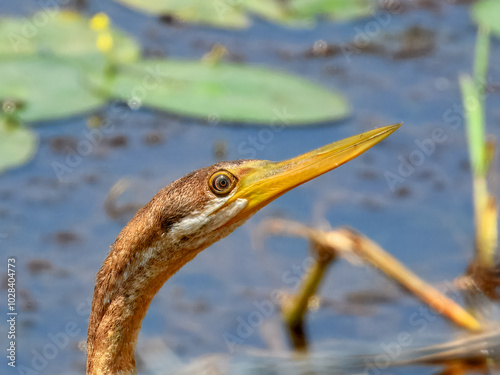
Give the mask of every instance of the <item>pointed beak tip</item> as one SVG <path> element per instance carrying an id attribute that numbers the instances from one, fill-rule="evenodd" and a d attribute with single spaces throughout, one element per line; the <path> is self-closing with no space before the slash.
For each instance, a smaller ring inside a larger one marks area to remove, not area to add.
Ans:
<path id="1" fill-rule="evenodd" d="M 376 132 L 377 133 L 373 136 L 376 138 L 380 138 L 380 140 L 384 139 L 393 133 L 401 127 L 403 123 L 401 122 L 374 129 L 372 132 Z M 362 133 L 362 135 L 368 133 L 367 131 L 366 133 Z"/>
<path id="2" fill-rule="evenodd" d="M 240 178 L 244 187 L 232 197 L 230 201 L 240 198 L 247 200 L 248 206 L 240 216 L 248 217 L 259 209 L 286 192 L 339 166 L 358 156 L 396 131 L 403 123 L 397 123 L 365 132 L 333 143 L 281 162 L 269 162 L 265 165 L 260 165 L 256 168 L 252 168 L 250 173 Z"/>
<path id="3" fill-rule="evenodd" d="M 398 122 L 400 123 L 396 123 L 388 126 L 391 128 L 391 132 L 393 132 L 400 128 L 403 124 L 403 122 Z"/>

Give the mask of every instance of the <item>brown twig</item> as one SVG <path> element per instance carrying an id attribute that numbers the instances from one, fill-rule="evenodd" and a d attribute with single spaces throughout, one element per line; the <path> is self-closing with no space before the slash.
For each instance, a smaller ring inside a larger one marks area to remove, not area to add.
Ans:
<path id="1" fill-rule="evenodd" d="M 335 257 L 333 253 L 319 248 L 319 245 L 313 244 L 315 247 L 314 252 L 316 256 L 313 264 L 304 277 L 298 292 L 284 303 L 282 307 L 282 316 L 287 325 L 293 346 L 296 350 L 305 351 L 307 347 L 307 343 L 304 325 L 304 318 L 307 312 L 310 300 L 316 293 L 327 269 Z"/>
<path id="2" fill-rule="evenodd" d="M 470 314 L 454 301 L 443 294 L 420 278 L 377 244 L 354 230 L 347 228 L 342 228 L 326 232 L 315 230 L 301 224 L 286 220 L 276 219 L 265 222 L 266 233 L 279 234 L 285 234 L 309 239 L 315 244 L 315 248 L 330 252 L 333 258 L 337 254 L 355 254 L 372 266 L 378 269 L 405 288 L 429 306 L 461 327 L 471 330 L 481 330 L 481 324 Z M 303 302 L 313 295 L 325 270 L 316 265 L 316 275 L 306 276 L 304 283 L 299 291 L 300 298 L 296 297 L 291 301 L 300 305 L 286 308 L 285 321 L 296 323 L 297 319 L 303 319 L 305 311 Z M 307 284 L 312 284 L 314 288 L 307 286 Z M 297 312 L 289 316 L 293 311 Z"/>

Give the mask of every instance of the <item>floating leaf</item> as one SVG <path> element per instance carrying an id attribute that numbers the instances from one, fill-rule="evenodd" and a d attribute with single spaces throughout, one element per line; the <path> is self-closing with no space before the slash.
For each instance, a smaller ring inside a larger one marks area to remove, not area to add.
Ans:
<path id="1" fill-rule="evenodd" d="M 64 117 L 94 110 L 103 105 L 107 99 L 93 94 L 85 85 L 85 73 L 91 74 L 57 59 L 33 57 L 4 60 L 0 60 L 0 100 L 13 100 L 23 103 L 23 107 L 19 112 L 20 117 L 24 122 Z"/>
<path id="2" fill-rule="evenodd" d="M 21 126 L 8 124 L 5 120 L 0 120 L 0 173 L 2 173 L 6 170 L 21 166 L 31 160 L 37 148 L 37 137 L 35 133 Z"/>
<path id="3" fill-rule="evenodd" d="M 0 58 L 16 55 L 53 54 L 60 56 L 75 58 L 86 56 L 102 57 L 102 53 L 97 48 L 96 44 L 98 33 L 90 28 L 88 19 L 75 12 L 65 11 L 53 11 L 48 8 L 27 18 L 0 18 Z M 124 62 L 130 62 L 136 60 L 140 54 L 140 48 L 134 40 L 119 30 L 111 28 L 109 32 L 113 40 L 113 49 L 110 57 L 117 61 Z"/>
<path id="4" fill-rule="evenodd" d="M 304 80 L 287 74 L 235 64 L 221 64 L 213 66 L 197 62 L 151 60 L 135 63 L 139 49 L 131 39 L 114 31 L 111 52 L 102 54 L 96 46 L 98 32 L 111 32 L 108 25 L 104 26 L 105 30 L 91 28 L 88 20 L 73 12 L 50 13 L 41 11 L 28 19 L 4 19 L 0 22 L 0 100 L 10 99 L 24 104 L 19 116 L 25 122 L 65 117 L 97 109 L 113 96 L 129 101 L 133 107 L 141 104 L 185 115 L 205 118 L 215 115 L 223 121 L 269 123 L 278 116 L 292 116 L 283 120 L 291 124 L 336 120 L 348 115 L 348 106 L 343 97 Z M 16 33 L 24 38 L 13 53 L 13 41 L 2 44 L 1 39 L 10 38 Z M 119 63 L 122 68 L 115 80 L 113 72 L 108 69 Z M 47 18 L 45 24 L 40 21 L 42 15 Z M 34 28 L 29 34 L 27 29 L 30 25 Z M 121 48 L 115 47 L 116 37 Z M 194 10 L 195 0 L 190 0 Z M 178 7 L 180 2 L 170 2 Z M 110 66 L 110 56 L 114 60 Z"/>
<path id="5" fill-rule="evenodd" d="M 376 9 L 374 1 L 368 0 L 352 0 L 348 1 L 342 0 L 291 0 L 291 6 L 294 12 L 302 17 L 307 17 L 324 16 L 330 19 L 345 20 L 355 19 L 370 16 Z"/>
<path id="6" fill-rule="evenodd" d="M 133 39 L 107 25 L 106 30 L 93 30 L 88 19 L 74 12 L 46 9 L 26 18 L 0 18 L 0 100 L 11 99 L 24 102 L 24 109 L 19 113 L 22 120 L 27 122 L 71 116 L 96 109 L 105 103 L 108 97 L 100 97 L 90 90 L 89 82 L 106 80 L 106 69 L 115 63 L 133 62 L 140 57 L 140 49 Z M 98 37 L 103 33 L 110 38 L 112 47 L 108 53 L 104 54 L 98 49 Z"/>
<path id="7" fill-rule="evenodd" d="M 214 1 L 192 0 L 116 0 L 125 5 L 143 12 L 154 15 L 171 15 L 184 22 L 199 23 L 222 27 L 235 28 L 242 28 L 248 26 L 249 21 L 240 7 L 241 1 L 213 0 Z"/>
<path id="8" fill-rule="evenodd" d="M 221 27 L 240 28 L 247 27 L 250 23 L 249 14 L 254 14 L 274 22 L 297 26 L 310 25 L 314 18 L 322 16 L 332 19 L 351 19 L 369 16 L 374 10 L 374 2 L 370 0 L 291 0 L 287 1 L 279 0 L 241 0 L 237 1 L 219 0 L 208 1 L 204 0 L 115 0 L 125 5 L 146 13 L 156 15 L 171 15 L 185 22 L 201 23 Z"/>
<path id="9" fill-rule="evenodd" d="M 492 32 L 498 37 L 500 37 L 500 25 L 499 21 L 500 9 L 500 1 L 496 0 L 481 0 L 472 5 L 472 17 L 480 26 L 491 29 Z"/>
<path id="10" fill-rule="evenodd" d="M 299 0 L 281 1 L 277 0 L 273 1 L 263 0 L 247 0 L 243 2 L 243 6 L 250 11 L 262 17 L 276 22 L 287 23 L 295 23 L 303 21 L 311 21 L 318 16 L 325 17 L 329 19 L 346 20 L 360 18 L 368 16 L 374 12 L 375 8 L 375 3 L 370 0 L 352 0 L 348 1 L 342 0 Z"/>
<path id="11" fill-rule="evenodd" d="M 276 123 L 290 125 L 329 121 L 341 119 L 349 114 L 349 105 L 343 96 L 303 79 L 285 73 L 264 68 L 222 63 L 210 65 L 199 62 L 176 60 L 147 60 L 121 67 L 110 91 L 116 96 L 126 101 L 133 107 L 145 105 L 182 115 L 205 118 L 215 117 L 223 121 L 268 124 Z"/>

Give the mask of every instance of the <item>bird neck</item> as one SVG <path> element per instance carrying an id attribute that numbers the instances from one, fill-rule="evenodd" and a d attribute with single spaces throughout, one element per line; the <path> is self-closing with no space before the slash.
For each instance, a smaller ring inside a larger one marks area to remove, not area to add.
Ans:
<path id="1" fill-rule="evenodd" d="M 171 243 L 172 239 L 163 232 L 161 227 L 155 220 L 138 214 L 122 231 L 112 246 L 111 250 L 97 275 L 89 322 L 87 344 L 87 375 L 117 374 L 124 375 L 136 373 L 134 351 L 140 328 L 153 297 L 167 280 L 205 247 L 185 247 L 179 244 Z"/>
<path id="2" fill-rule="evenodd" d="M 135 266 L 123 259 L 118 246 L 114 246 L 106 261 L 97 275 L 88 332 L 87 349 L 87 375 L 116 374 L 136 374 L 135 365 L 134 350 L 141 325 L 154 296 L 169 277 L 175 273 L 189 259 L 185 259 L 182 263 L 178 261 L 166 262 L 160 273 L 156 265 L 146 262 L 143 266 L 138 259 Z M 154 251 L 154 249 L 149 249 L 145 251 Z"/>
<path id="3" fill-rule="evenodd" d="M 207 221 L 194 220 L 187 218 L 184 222 L 177 220 L 177 226 L 172 227 L 170 215 L 166 219 L 157 201 L 161 195 L 157 195 L 150 203 L 143 207 L 119 234 L 101 268 L 97 274 L 88 329 L 87 346 L 87 375 L 119 374 L 121 375 L 136 374 L 134 351 L 141 325 L 154 296 L 168 279 L 201 251 L 215 242 L 231 233 L 242 221 L 227 226 L 222 222 L 211 222 L 218 230 L 206 230 Z M 243 205 L 235 207 L 239 210 Z"/>

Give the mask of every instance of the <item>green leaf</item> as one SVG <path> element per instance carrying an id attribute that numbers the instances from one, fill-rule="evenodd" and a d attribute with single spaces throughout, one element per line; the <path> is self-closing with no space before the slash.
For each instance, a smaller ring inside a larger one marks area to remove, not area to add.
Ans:
<path id="1" fill-rule="evenodd" d="M 26 18 L 0 18 L 0 58 L 25 55 L 32 55 L 41 53 L 73 58 L 86 57 L 102 57 L 102 53 L 97 49 L 96 42 L 98 33 L 90 28 L 88 19 L 75 12 L 65 11 L 53 11 L 46 9 Z M 113 39 L 113 48 L 109 57 L 120 62 L 130 62 L 136 60 L 140 55 L 140 48 L 134 40 L 119 30 L 112 28 L 109 31 Z"/>
<path id="2" fill-rule="evenodd" d="M 10 125 L 4 120 L 0 120 L 0 173 L 2 173 L 9 169 L 21 166 L 31 160 L 36 151 L 38 142 L 36 134 L 30 130 L 17 125 Z"/>
<path id="3" fill-rule="evenodd" d="M 9 99 L 24 102 L 23 108 L 18 115 L 26 122 L 51 119 L 70 116 L 94 110 L 104 104 L 108 98 L 104 93 L 97 94 L 91 90 L 90 82 L 100 82 L 109 78 L 106 69 L 114 64 L 136 61 L 140 56 L 140 49 L 136 42 L 125 34 L 110 27 L 100 31 L 111 35 L 113 48 L 104 55 L 97 47 L 97 38 L 100 33 L 91 29 L 88 19 L 74 12 L 45 9 L 26 18 L 0 18 L 0 100 Z"/>
<path id="4" fill-rule="evenodd" d="M 86 77 L 89 73 L 78 67 L 72 66 L 65 62 L 48 58 L 32 57 L 7 60 L 0 60 L 0 100 L 11 100 L 21 102 L 23 107 L 19 112 L 20 118 L 25 122 L 58 118 L 70 116 L 94 110 L 106 103 L 107 98 L 94 95 L 86 86 Z"/>
<path id="5" fill-rule="evenodd" d="M 375 11 L 374 2 L 370 0 L 353 0 L 349 1 L 341 0 L 300 0 L 280 1 L 258 0 L 246 0 L 242 4 L 248 11 L 266 19 L 291 26 L 313 26 L 315 18 L 319 16 L 330 19 L 345 20 L 360 18 L 368 16 Z"/>
<path id="6" fill-rule="evenodd" d="M 466 122 L 466 129 L 471 165 L 474 176 L 484 176 L 486 172 L 485 164 L 486 160 L 485 153 L 485 140 L 484 117 L 481 102 L 482 99 L 479 95 L 474 80 L 468 75 L 462 75 L 460 78 L 460 84 L 462 95 L 462 100 L 464 107 Z"/>
<path id="7" fill-rule="evenodd" d="M 176 60 L 147 60 L 124 66 L 119 70 L 110 90 L 114 95 L 126 101 L 134 107 L 139 103 L 148 106 L 174 113 L 193 117 L 208 118 L 214 117 L 224 121 L 248 123 L 295 125 L 338 120 L 347 116 L 350 111 L 348 103 L 343 96 L 306 80 L 285 73 L 264 68 L 233 64 L 220 63 L 213 66 L 199 62 Z"/>
<path id="8" fill-rule="evenodd" d="M 500 10 L 500 1 L 496 0 L 482 0 L 474 3 L 471 10 L 472 12 L 472 17 L 476 23 L 477 23 L 482 27 L 489 29 L 498 37 L 500 37 L 500 24 L 499 20 Z"/>
<path id="9" fill-rule="evenodd" d="M 97 109 L 113 95 L 130 102 L 137 101 L 145 105 L 183 115 L 206 118 L 213 116 L 223 121 L 259 123 L 285 122 L 291 124 L 299 124 L 336 120 L 348 116 L 349 110 L 347 102 L 341 95 L 334 93 L 305 80 L 287 74 L 264 69 L 232 64 L 219 64 L 212 66 L 199 62 L 150 60 L 135 63 L 139 49 L 131 39 L 115 31 L 103 30 L 113 34 L 113 49 L 104 55 L 96 47 L 97 33 L 90 28 L 88 20 L 73 12 L 46 13 L 42 11 L 28 19 L 2 19 L 0 23 L 0 100 L 12 100 L 22 104 L 18 114 L 23 122 L 53 119 L 79 114 Z M 212 3 L 204 3 L 206 12 L 201 12 L 206 16 L 211 8 L 219 17 L 221 9 L 216 9 Z M 187 4 L 192 4 L 194 9 L 195 0 L 171 3 L 185 11 Z M 23 36 L 20 44 L 13 44 L 13 34 Z M 42 26 L 40 21 L 42 14 L 49 18 Z M 121 67 L 115 78 L 112 67 Z M 232 5 L 226 15 L 238 9 Z M 35 28 L 29 33 L 29 27 Z"/>
<path id="10" fill-rule="evenodd" d="M 204 0 L 114 0 L 127 6 L 149 14 L 158 15 L 168 14 L 178 18 L 182 21 L 206 24 L 219 27 L 240 28 L 246 27 L 251 23 L 248 14 L 253 14 L 271 21 L 291 26 L 310 26 L 316 17 L 321 16 L 331 19 L 340 19 L 344 20 L 365 17 L 373 13 L 375 6 L 375 2 L 371 0 L 290 0 L 286 1 L 280 0 L 241 0 L 237 1 L 219 0 L 208 1 Z"/>
<path id="11" fill-rule="evenodd" d="M 213 0 L 207 1 L 197 0 L 115 0 L 127 6 L 152 15 L 172 15 L 184 22 L 199 23 L 222 27 L 233 28 L 243 28 L 249 25 L 249 21 L 240 7 L 241 1 Z"/>
<path id="12" fill-rule="evenodd" d="M 331 19 L 342 20 L 348 20 L 366 17 L 372 14 L 375 10 L 375 3 L 370 0 L 352 0 L 348 1 L 342 0 L 291 0 L 289 6 L 293 14 L 294 14 L 299 18 L 311 18 L 321 16 Z"/>
<path id="13" fill-rule="evenodd" d="M 481 97 L 481 103 L 484 108 L 484 98 L 485 90 L 487 82 L 487 75 L 489 58 L 490 42 L 489 28 L 479 26 L 478 30 L 475 50 L 474 69 L 474 80 L 477 87 L 478 93 Z"/>

